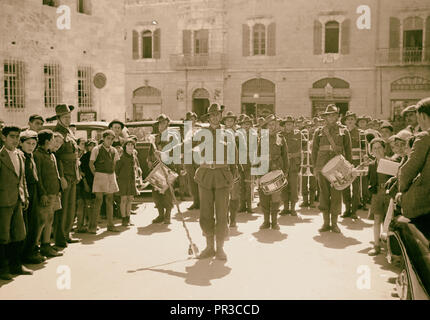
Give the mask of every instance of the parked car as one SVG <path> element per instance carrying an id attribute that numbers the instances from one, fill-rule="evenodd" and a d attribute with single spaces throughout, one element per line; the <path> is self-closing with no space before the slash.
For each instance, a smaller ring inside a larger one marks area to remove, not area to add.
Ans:
<path id="1" fill-rule="evenodd" d="M 76 127 L 76 132 L 75 134 L 76 138 L 94 139 L 97 141 L 101 140 L 103 131 L 108 129 L 108 123 L 101 121 L 93 121 L 89 122 L 81 122 L 73 123 Z M 57 123 L 49 123 L 44 125 L 44 128 L 53 130 Z"/>
<path id="2" fill-rule="evenodd" d="M 430 213 L 426 216 L 423 216 L 418 219 L 414 219 L 414 223 L 401 216 L 395 217 L 391 222 L 387 236 L 387 247 L 388 251 L 387 258 L 390 264 L 400 264 L 400 273 L 396 281 L 396 290 L 401 300 L 430 300 Z"/>

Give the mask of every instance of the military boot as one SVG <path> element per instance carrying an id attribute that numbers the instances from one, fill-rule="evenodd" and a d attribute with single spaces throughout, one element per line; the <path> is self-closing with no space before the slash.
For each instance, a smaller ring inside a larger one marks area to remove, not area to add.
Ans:
<path id="1" fill-rule="evenodd" d="M 224 252 L 223 247 L 224 243 L 224 239 L 218 239 L 217 237 L 216 242 L 216 259 L 218 260 L 222 260 L 226 261 L 227 259 L 226 253 Z"/>
<path id="2" fill-rule="evenodd" d="M 290 212 L 291 216 L 297 216 L 297 213 L 295 209 L 296 204 L 295 202 L 291 202 L 291 207 Z"/>
<path id="3" fill-rule="evenodd" d="M 164 209 L 160 208 L 157 208 L 159 213 L 158 217 L 152 220 L 152 223 L 156 224 L 157 223 L 162 223 L 164 220 Z"/>
<path id="4" fill-rule="evenodd" d="M 122 226 L 128 226 L 127 219 L 127 217 L 122 217 Z"/>
<path id="5" fill-rule="evenodd" d="M 331 216 L 331 231 L 335 233 L 341 233 L 341 231 L 337 225 L 338 217 L 338 215 L 333 214 L 329 215 Z"/>
<path id="6" fill-rule="evenodd" d="M 324 220 L 323 226 L 317 231 L 321 232 L 325 232 L 330 231 L 330 214 L 327 212 L 323 212 L 323 222 Z"/>
<path id="7" fill-rule="evenodd" d="M 239 205 L 239 200 L 230 200 L 229 206 L 230 216 L 230 226 L 231 228 L 235 228 L 236 226 L 236 217 Z"/>
<path id="8" fill-rule="evenodd" d="M 271 224 L 271 228 L 274 230 L 280 230 L 280 227 L 277 221 L 277 210 L 275 211 L 276 210 L 272 211 L 271 216 L 272 223 Z"/>
<path id="9" fill-rule="evenodd" d="M 270 228 L 270 212 L 264 212 L 264 221 L 263 223 L 260 227 L 260 229 L 266 229 Z"/>
<path id="10" fill-rule="evenodd" d="M 285 204 L 284 202 L 284 207 L 280 214 L 282 216 L 284 216 L 290 214 L 291 212 L 289 205 L 291 203 L 287 202 Z"/>
<path id="11" fill-rule="evenodd" d="M 168 210 L 167 208 L 164 216 L 164 219 L 163 223 L 166 224 L 170 224 L 171 222 L 170 220 L 171 216 L 171 209 L 169 208 Z"/>
<path id="12" fill-rule="evenodd" d="M 214 247 L 214 243 L 215 237 L 213 236 L 207 236 L 206 239 L 207 244 L 206 248 L 202 251 L 198 257 L 198 259 L 204 259 L 213 257 L 216 253 Z"/>
<path id="13" fill-rule="evenodd" d="M 130 216 L 127 216 L 127 222 L 129 226 L 134 226 L 134 225 L 130 220 Z"/>

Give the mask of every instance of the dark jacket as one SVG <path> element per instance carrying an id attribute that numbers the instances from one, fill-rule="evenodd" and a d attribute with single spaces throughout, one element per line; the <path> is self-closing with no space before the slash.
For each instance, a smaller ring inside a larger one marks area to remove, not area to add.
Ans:
<path id="1" fill-rule="evenodd" d="M 28 193 L 25 178 L 25 167 L 24 158 L 22 152 L 18 152 L 18 158 L 20 162 L 20 176 L 17 175 L 14 166 L 7 151 L 4 146 L 0 151 L 0 207 L 11 207 L 16 205 L 18 200 L 24 203 L 27 202 L 28 197 Z"/>
<path id="2" fill-rule="evenodd" d="M 385 183 L 391 178 L 391 176 L 383 174 L 377 172 L 377 168 L 378 164 L 376 160 L 374 160 L 369 164 L 368 181 L 369 185 L 368 186 L 369 191 L 373 194 L 377 193 L 379 188 L 384 188 Z"/>
<path id="3" fill-rule="evenodd" d="M 55 195 L 59 194 L 60 190 L 60 182 L 59 177 L 56 166 L 56 160 L 54 154 L 50 153 L 46 151 L 42 148 L 38 147 L 34 153 L 34 158 L 36 163 L 39 180 L 39 188 L 40 196 L 45 195 Z"/>
<path id="4" fill-rule="evenodd" d="M 126 152 L 124 152 L 121 157 L 119 161 L 117 162 L 115 170 L 118 184 L 119 188 L 119 192 L 121 196 L 130 195 L 137 195 L 136 183 L 135 166 L 135 155 L 130 155 Z"/>
<path id="5" fill-rule="evenodd" d="M 58 170 L 61 177 L 67 177 L 73 181 L 77 181 L 77 172 L 78 160 L 77 162 L 78 154 L 78 148 L 77 144 L 73 135 L 68 129 L 58 123 L 54 129 L 54 131 L 62 134 L 64 138 L 64 143 L 60 148 L 55 154 L 58 166 Z"/>

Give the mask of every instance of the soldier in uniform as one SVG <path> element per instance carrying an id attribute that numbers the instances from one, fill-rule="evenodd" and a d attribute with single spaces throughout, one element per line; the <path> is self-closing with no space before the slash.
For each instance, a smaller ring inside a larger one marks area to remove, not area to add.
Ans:
<path id="1" fill-rule="evenodd" d="M 360 130 L 356 125 L 357 118 L 356 114 L 350 111 L 347 111 L 346 115 L 343 117 L 342 122 L 347 128 L 350 134 L 351 139 L 352 161 L 351 163 L 356 167 L 360 165 L 360 152 L 363 156 L 366 152 L 365 147 L 360 140 L 360 135 L 364 135 L 364 131 Z M 343 190 L 343 201 L 345 205 L 345 211 L 341 218 L 347 218 L 358 219 L 356 212 L 358 208 L 360 201 L 360 183 L 361 179 L 356 178 L 352 185 L 352 195 L 351 192 L 351 188 L 350 186 Z M 364 158 L 361 160 L 365 160 Z"/>
<path id="2" fill-rule="evenodd" d="M 78 147 L 75 136 L 70 129 L 71 121 L 71 113 L 75 107 L 63 104 L 56 106 L 56 115 L 46 121 L 57 119 L 57 124 L 53 132 L 58 132 L 64 137 L 64 142 L 59 149 L 55 153 L 57 160 L 62 192 L 61 201 L 62 210 L 56 221 L 55 232 L 55 242 L 57 247 L 66 247 L 68 243 L 74 243 L 80 240 L 70 238 L 70 233 L 72 229 L 76 211 L 76 185 L 80 179 L 78 155 Z"/>
<path id="3" fill-rule="evenodd" d="M 242 130 L 238 130 L 239 137 L 243 139 L 242 145 L 246 146 L 246 150 L 240 150 L 240 152 L 247 152 L 247 161 L 245 164 L 241 164 L 240 179 L 240 186 L 241 190 L 240 197 L 241 204 L 240 207 L 239 212 L 243 212 L 252 213 L 252 187 L 251 164 L 249 155 L 250 139 L 249 141 L 251 135 L 257 135 L 256 130 L 252 126 L 252 120 L 249 116 L 245 115 L 239 123 Z M 241 146 L 239 143 L 239 149 Z"/>
<path id="4" fill-rule="evenodd" d="M 229 208 L 229 224 L 231 228 L 236 228 L 236 216 L 239 209 L 240 195 L 240 174 L 239 170 L 236 170 L 236 175 L 234 178 L 232 187 L 230 191 Z M 238 138 L 236 130 L 236 122 L 237 118 L 232 111 L 228 111 L 224 117 L 222 121 L 225 126 L 225 129 L 230 131 L 235 137 L 236 145 L 236 151 L 238 150 L 237 146 L 239 145 Z M 235 156 L 238 156 L 237 151 Z"/>
<path id="5" fill-rule="evenodd" d="M 311 153 L 312 140 L 315 129 L 314 124 L 317 123 L 317 118 L 312 121 L 307 121 L 304 129 L 301 131 L 302 135 L 302 163 L 304 167 L 301 168 L 302 172 L 302 177 L 301 175 L 302 183 L 302 187 L 301 191 L 303 199 L 303 201 L 300 205 L 300 207 L 305 208 L 309 207 L 313 208 L 315 207 L 314 203 L 316 198 L 317 186 L 315 177 L 313 174 L 313 169 Z M 308 141 L 303 137 L 307 136 Z M 309 169 L 305 166 L 310 165 Z"/>
<path id="6" fill-rule="evenodd" d="M 165 191 L 164 194 L 155 188 L 154 187 L 152 194 L 155 205 L 158 211 L 158 216 L 151 221 L 154 223 L 159 223 L 170 224 L 171 212 L 173 205 L 173 196 L 171 192 L 170 188 Z M 164 114 L 162 114 L 157 117 L 156 122 L 157 127 L 158 125 L 158 133 L 154 137 L 154 143 L 147 160 L 148 162 L 148 167 L 152 170 L 155 166 L 157 161 L 160 161 L 161 157 L 161 152 L 165 146 L 170 142 L 162 140 L 162 135 L 165 130 L 167 130 L 171 119 Z"/>
<path id="7" fill-rule="evenodd" d="M 284 205 L 284 208 L 280 215 L 290 214 L 293 216 L 298 216 L 295 210 L 295 206 L 298 200 L 298 174 L 300 169 L 301 159 L 302 136 L 300 130 L 294 128 L 295 122 L 293 116 L 287 116 L 281 123 L 284 129 L 282 135 L 287 143 L 288 151 L 289 168 L 288 169 L 288 185 L 283 189 L 281 194 Z"/>
<path id="8" fill-rule="evenodd" d="M 357 125 L 359 129 L 364 131 L 365 130 L 368 128 L 368 122 L 369 120 L 367 116 L 363 115 L 362 115 L 358 117 L 357 118 Z"/>
<path id="9" fill-rule="evenodd" d="M 197 170 L 195 176 L 195 180 L 199 186 L 200 200 L 200 224 L 207 243 L 206 247 L 199 256 L 199 259 L 209 258 L 215 255 L 218 260 L 226 260 L 227 258 L 223 248 L 228 229 L 228 225 L 227 221 L 229 196 L 233 181 L 237 169 L 236 164 L 229 165 L 226 160 L 227 152 L 229 145 L 229 141 L 234 143 L 234 137 L 227 138 L 227 135 L 231 135 L 231 132 L 225 130 L 221 123 L 224 106 L 215 103 L 210 105 L 206 114 L 201 118 L 208 120 L 210 126 L 200 130 L 208 130 L 211 135 L 212 144 L 208 144 L 213 148 L 213 157 L 216 157 L 216 146 L 224 145 L 224 164 L 215 163 L 215 159 L 210 160 L 204 159 Z M 222 141 L 216 141 L 218 137 Z M 215 249 L 214 242 L 216 242 L 216 252 Z M 201 157 L 205 158 L 203 153 Z M 224 141 L 227 141 L 226 145 Z"/>
<path id="10" fill-rule="evenodd" d="M 327 163 L 330 160 L 339 154 L 343 154 L 347 161 L 351 161 L 351 139 L 348 131 L 345 126 L 338 124 L 339 110 L 334 104 L 329 104 L 323 114 L 326 121 L 326 125 L 317 129 L 314 134 L 312 152 L 313 163 L 315 164 L 314 170 L 317 175 L 320 189 L 320 201 L 319 208 L 323 214 L 324 223 L 318 232 L 323 232 L 331 230 L 336 233 L 341 233 L 337 225 L 338 216 L 341 212 L 342 200 L 342 192 L 335 189 L 326 178 L 322 175 L 321 170 Z"/>
<path id="11" fill-rule="evenodd" d="M 402 111 L 401 115 L 405 120 L 407 126 L 405 129 L 409 131 L 414 135 L 422 131 L 418 123 L 417 116 L 417 110 L 415 105 L 411 105 L 407 107 Z"/>
<path id="12" fill-rule="evenodd" d="M 269 171 L 282 170 L 287 178 L 289 166 L 288 151 L 287 143 L 282 134 L 276 132 L 276 117 L 273 115 L 268 115 L 262 125 L 262 129 L 269 129 Z M 261 229 L 267 229 L 271 227 L 275 230 L 279 230 L 280 228 L 277 222 L 277 217 L 281 199 L 281 191 L 271 195 L 267 195 L 259 188 L 260 205 L 264 215 L 264 221 L 260 228 Z"/>
<path id="13" fill-rule="evenodd" d="M 200 203 L 198 186 L 194 179 L 195 173 L 198 167 L 199 166 L 194 163 L 190 164 L 184 164 L 187 174 L 189 189 L 190 189 L 193 200 L 193 201 L 192 205 L 187 209 L 192 210 L 201 208 L 200 207 Z M 188 134 L 192 134 L 198 129 L 196 125 L 197 118 L 198 118 L 196 113 L 189 111 L 186 113 L 186 117 L 185 119 L 186 121 L 190 121 L 192 122 L 192 126 L 191 130 Z M 184 139 L 191 138 L 189 137 L 184 137 Z"/>

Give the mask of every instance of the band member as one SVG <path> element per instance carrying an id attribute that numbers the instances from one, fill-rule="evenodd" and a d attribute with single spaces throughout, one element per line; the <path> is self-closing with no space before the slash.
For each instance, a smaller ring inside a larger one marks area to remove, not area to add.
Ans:
<path id="1" fill-rule="evenodd" d="M 227 221 L 229 194 L 237 169 L 236 164 L 230 166 L 225 160 L 223 164 L 215 163 L 214 159 L 211 161 L 204 161 L 197 170 L 195 175 L 195 179 L 199 187 L 200 199 L 200 225 L 207 242 L 207 245 L 198 258 L 202 259 L 212 257 L 215 255 L 218 260 L 226 260 L 227 256 L 223 249 L 225 237 L 227 236 L 228 226 Z M 209 123 L 209 128 L 200 130 L 209 130 L 212 138 L 213 157 L 216 155 L 216 145 L 224 145 L 224 161 L 227 155 L 228 145 L 228 141 L 234 141 L 234 137 L 227 139 L 227 146 L 224 142 L 226 137 L 231 134 L 220 125 L 224 106 L 214 103 L 209 106 L 207 113 L 203 116 L 203 120 L 207 119 Z M 216 241 L 216 250 L 215 252 L 214 241 Z M 223 140 L 217 142 L 217 138 Z"/>
<path id="2" fill-rule="evenodd" d="M 351 141 L 349 133 L 345 126 L 338 124 L 339 110 L 334 104 L 329 104 L 323 114 L 326 121 L 326 125 L 317 129 L 314 134 L 312 152 L 313 163 L 315 164 L 315 172 L 318 177 L 318 181 L 320 189 L 320 199 L 319 209 L 323 212 L 324 225 L 318 231 L 323 232 L 331 230 L 336 233 L 341 233 L 337 225 L 338 216 L 341 212 L 341 198 L 342 193 L 331 186 L 329 181 L 322 175 L 321 170 L 332 158 L 339 154 L 343 155 L 347 161 L 351 161 Z"/>
<path id="3" fill-rule="evenodd" d="M 373 155 L 375 159 L 369 166 L 369 189 L 372 194 L 370 213 L 374 215 L 374 248 L 367 253 L 371 256 L 378 255 L 381 251 L 380 241 L 381 227 L 383 222 L 389 205 L 390 197 L 386 192 L 385 188 L 385 184 L 391 176 L 383 174 L 377 172 L 377 167 L 380 160 L 385 158 L 385 143 L 383 139 L 379 138 L 376 138 L 371 141 L 370 146 Z"/>
<path id="4" fill-rule="evenodd" d="M 308 121 L 305 123 L 305 127 L 302 131 L 302 165 L 301 172 L 302 186 L 301 190 L 303 201 L 300 205 L 300 207 L 305 208 L 309 207 L 314 208 L 315 207 L 314 203 L 316 199 L 317 195 L 317 185 L 313 170 L 312 158 L 311 156 L 312 140 L 315 129 L 315 124 L 317 124 L 318 118 L 314 118 L 313 121 Z"/>
<path id="5" fill-rule="evenodd" d="M 410 131 L 413 134 L 415 134 L 422 131 L 418 123 L 417 118 L 417 113 L 415 104 L 407 107 L 402 111 L 401 115 L 404 119 L 407 125 L 406 130 Z"/>
<path id="6" fill-rule="evenodd" d="M 34 114 L 29 117 L 28 126 L 29 124 L 29 130 L 31 130 L 35 132 L 39 132 L 43 128 L 44 120 L 42 116 L 35 114 Z"/>
<path id="7" fill-rule="evenodd" d="M 25 163 L 21 153 L 17 149 L 19 142 L 20 128 L 12 126 L 5 126 L 2 130 L 2 138 L 4 145 L 0 151 L 0 184 L 5 187 L 0 189 L 0 279 L 7 280 L 12 280 L 12 274 L 32 274 L 32 271 L 22 266 L 21 255 L 23 244 L 26 234 L 22 210 L 28 208 L 28 196 L 25 178 Z"/>
<path id="8" fill-rule="evenodd" d="M 244 115 L 241 122 L 239 124 L 242 130 L 237 131 L 240 139 L 244 139 L 242 145 L 246 146 L 246 150 L 240 150 L 240 152 L 247 152 L 247 160 L 245 164 L 241 164 L 240 177 L 240 190 L 241 188 L 240 199 L 241 203 L 240 207 L 239 212 L 253 213 L 252 208 L 252 190 L 251 161 L 249 156 L 250 138 L 252 135 L 256 136 L 257 134 L 256 130 L 252 126 L 252 120 L 248 115 Z M 239 143 L 239 149 L 241 146 Z"/>
<path id="9" fill-rule="evenodd" d="M 162 114 L 157 117 L 156 124 L 158 127 L 158 133 L 154 137 L 154 142 L 153 146 L 150 151 L 148 158 L 148 165 L 151 170 L 156 166 L 156 162 L 161 160 L 160 153 L 163 149 L 170 141 L 163 141 L 162 134 L 169 128 L 170 118 L 165 115 L 166 114 Z M 155 188 L 154 188 L 152 193 L 155 205 L 158 211 L 158 216 L 151 222 L 155 223 L 159 223 L 170 224 L 171 212 L 173 205 L 173 196 L 171 192 L 170 188 L 165 191 L 164 194 Z"/>
<path id="10" fill-rule="evenodd" d="M 56 233 L 55 237 L 56 241 L 56 246 L 61 247 L 66 247 L 68 243 L 76 243 L 80 240 L 70 238 L 76 211 L 76 184 L 80 179 L 78 165 L 78 148 L 75 137 L 70 129 L 71 123 L 71 113 L 75 107 L 63 104 L 56 106 L 56 115 L 50 118 L 49 120 L 57 119 L 57 124 L 53 131 L 60 133 L 64 137 L 64 142 L 58 151 L 56 151 L 56 155 L 61 181 L 62 195 L 61 199 L 62 205 L 62 211 L 57 220 Z"/>
<path id="11" fill-rule="evenodd" d="M 104 197 L 105 199 L 106 212 L 107 220 L 107 230 L 111 232 L 119 232 L 119 230 L 115 227 L 113 217 L 113 197 L 115 193 L 119 191 L 115 173 L 116 163 L 120 158 L 116 149 L 112 145 L 116 134 L 111 130 L 107 130 L 102 133 L 103 143 L 93 148 L 91 154 L 89 166 L 94 176 L 93 185 L 93 192 L 96 196 L 95 203 L 95 207 L 90 217 L 89 226 L 89 233 L 96 234 L 97 230 L 97 223 Z"/>
<path id="12" fill-rule="evenodd" d="M 235 229 L 236 225 L 236 216 L 239 208 L 240 194 L 240 175 L 239 170 L 236 170 L 236 176 L 233 177 L 233 184 L 230 193 L 229 204 L 228 208 L 229 214 L 228 218 L 230 227 Z M 236 152 L 237 150 L 238 142 L 238 138 L 236 135 L 236 120 L 237 118 L 232 111 L 228 111 L 224 117 L 222 121 L 225 126 L 225 130 L 229 130 L 235 137 L 236 143 Z"/>
<path id="13" fill-rule="evenodd" d="M 356 125 L 357 118 L 355 113 L 348 111 L 342 119 L 342 123 L 347 127 L 351 138 L 352 158 L 352 164 L 356 167 L 360 165 L 361 161 L 365 161 L 366 149 L 365 151 L 366 145 L 362 143 L 361 138 L 364 134 L 364 131 L 360 130 Z M 360 186 L 361 179 L 356 178 L 352 185 L 343 190 L 343 200 L 345 207 L 345 211 L 342 217 L 347 218 L 358 219 L 356 212 L 360 203 L 360 197 L 361 193 Z"/>
<path id="14" fill-rule="evenodd" d="M 282 190 L 281 194 L 284 205 L 284 208 L 280 215 L 290 214 L 293 216 L 297 216 L 295 206 L 298 200 L 298 174 L 300 169 L 301 159 L 302 136 L 301 133 L 298 129 L 294 129 L 295 123 L 294 118 L 288 115 L 281 123 L 284 129 L 282 135 L 287 144 L 289 165 L 287 174 L 288 176 L 288 185 Z"/>
<path id="15" fill-rule="evenodd" d="M 109 124 L 108 128 L 114 132 L 115 133 L 115 137 L 113 143 L 119 142 L 121 148 L 124 142 L 127 137 L 123 131 L 123 130 L 125 126 L 123 122 L 117 119 L 114 120 L 109 123 Z"/>
<path id="16" fill-rule="evenodd" d="M 282 134 L 276 132 L 276 117 L 273 115 L 268 115 L 261 127 L 269 130 L 269 171 L 282 170 L 287 178 L 289 168 L 288 149 L 287 143 Z M 274 194 L 268 195 L 264 194 L 261 188 L 259 188 L 260 205 L 264 215 L 264 219 L 263 223 L 260 227 L 260 229 L 267 229 L 271 227 L 275 230 L 279 230 L 280 228 L 277 222 L 277 217 L 281 199 L 281 191 Z"/>
<path id="17" fill-rule="evenodd" d="M 189 189 L 190 189 L 193 200 L 193 204 L 188 208 L 189 210 L 198 209 L 200 208 L 200 202 L 198 186 L 194 179 L 195 173 L 198 167 L 199 166 L 193 163 L 194 164 L 184 164 L 187 174 Z M 189 133 L 192 134 L 197 130 L 196 122 L 198 117 L 196 113 L 189 111 L 186 115 L 186 121 L 192 121 L 192 131 Z M 190 137 L 185 137 L 185 139 L 186 139 Z"/>
<path id="18" fill-rule="evenodd" d="M 357 124 L 358 128 L 364 131 L 365 130 L 368 128 L 368 124 L 369 118 L 367 116 L 363 115 L 358 117 L 357 118 Z"/>

